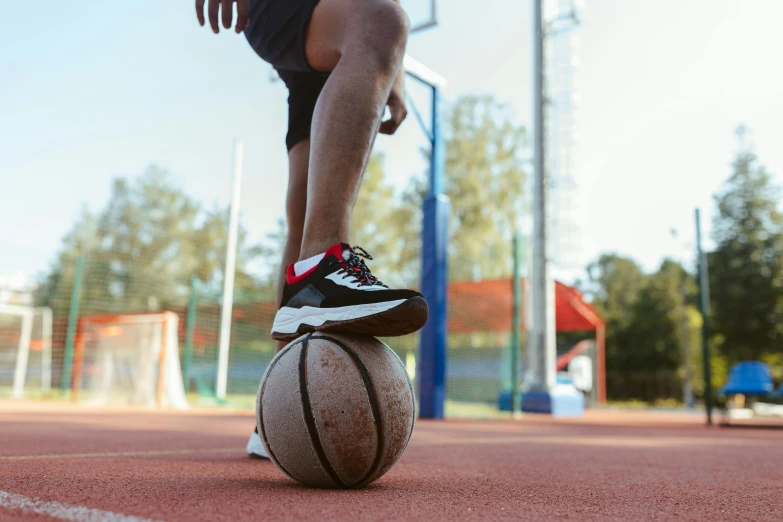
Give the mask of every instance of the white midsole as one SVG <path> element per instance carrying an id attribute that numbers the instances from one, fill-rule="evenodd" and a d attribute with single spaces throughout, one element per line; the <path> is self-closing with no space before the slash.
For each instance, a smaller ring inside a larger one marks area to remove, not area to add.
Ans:
<path id="1" fill-rule="evenodd" d="M 301 324 L 306 324 L 312 326 L 320 326 L 329 321 L 345 321 L 365 317 L 383 312 L 404 303 L 405 299 L 368 304 L 353 305 L 334 308 L 320 308 L 307 306 L 300 308 L 283 307 L 277 312 L 273 325 L 272 331 L 276 333 L 293 334 L 297 332 Z"/>

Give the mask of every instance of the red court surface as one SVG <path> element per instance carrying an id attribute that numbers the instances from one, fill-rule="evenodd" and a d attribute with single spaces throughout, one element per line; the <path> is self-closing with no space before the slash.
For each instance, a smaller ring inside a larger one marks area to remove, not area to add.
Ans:
<path id="1" fill-rule="evenodd" d="M 770 430 L 705 428 L 700 417 L 677 414 L 598 412 L 579 420 L 560 421 L 545 417 L 527 417 L 518 421 L 473 421 L 419 422 L 407 453 L 391 472 L 367 489 L 356 491 L 307 490 L 284 477 L 270 462 L 248 459 L 242 450 L 253 424 L 252 412 L 183 412 L 87 411 L 64 406 L 0 402 L 0 520 L 147 520 L 185 521 L 250 520 L 546 520 L 783 520 L 783 432 Z"/>

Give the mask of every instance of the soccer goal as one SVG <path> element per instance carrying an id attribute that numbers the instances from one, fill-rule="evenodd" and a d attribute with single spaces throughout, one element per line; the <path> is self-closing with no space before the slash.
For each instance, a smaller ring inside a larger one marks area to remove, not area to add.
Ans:
<path id="1" fill-rule="evenodd" d="M 51 388 L 51 369 L 52 310 L 45 307 L 30 307 L 0 304 L 0 388 L 10 388 L 12 396 L 17 398 L 49 392 Z"/>
<path id="2" fill-rule="evenodd" d="M 147 407 L 184 409 L 188 406 L 183 385 L 178 352 L 178 316 L 172 312 L 84 316 L 79 319 L 74 356 L 72 391 L 73 399 L 83 403 L 105 405 L 123 405 Z"/>

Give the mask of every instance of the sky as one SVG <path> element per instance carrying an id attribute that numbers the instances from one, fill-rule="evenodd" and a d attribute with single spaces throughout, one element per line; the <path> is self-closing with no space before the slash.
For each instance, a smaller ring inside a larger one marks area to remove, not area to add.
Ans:
<path id="1" fill-rule="evenodd" d="M 285 87 L 270 80 L 270 68 L 253 53 L 243 37 L 224 30 L 217 36 L 197 24 L 191 2 L 116 2 L 43 0 L 35 3 L 7 2 L 3 6 L 6 23 L 0 39 L 0 278 L 32 277 L 46 269 L 55 256 L 61 239 L 85 207 L 97 211 L 106 202 L 113 177 L 139 175 L 151 163 L 166 168 L 187 192 L 208 205 L 228 203 L 230 195 L 232 140 L 240 137 L 245 143 L 241 216 L 252 240 L 262 240 L 283 213 L 287 166 L 284 142 L 287 113 Z M 783 3 L 778 0 L 586 0 L 578 35 L 580 62 L 578 68 L 580 104 L 575 128 L 580 140 L 573 158 L 580 199 L 581 257 L 585 262 L 607 250 L 630 255 L 651 271 L 667 256 L 685 258 L 693 244 L 693 208 L 702 207 L 707 231 L 713 211 L 712 197 L 728 174 L 738 144 L 733 130 L 740 124 L 748 125 L 759 159 L 780 181 L 783 170 L 780 123 L 783 119 L 783 76 L 778 54 L 783 45 Z M 447 101 L 468 94 L 491 94 L 511 107 L 515 121 L 530 126 L 532 101 L 530 1 L 523 0 L 442 0 L 437 28 L 411 36 L 408 52 L 448 79 Z M 414 118 L 409 118 L 397 136 L 379 138 L 377 148 L 385 153 L 389 178 L 400 187 L 423 169 L 419 149 L 426 142 Z M 671 228 L 680 230 L 680 238 L 671 239 Z M 425 102 L 413 87 L 415 99 Z"/>

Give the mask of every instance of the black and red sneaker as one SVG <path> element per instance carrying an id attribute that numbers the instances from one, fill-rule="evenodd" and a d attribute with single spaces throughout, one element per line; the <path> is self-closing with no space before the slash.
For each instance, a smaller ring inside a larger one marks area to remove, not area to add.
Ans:
<path id="1" fill-rule="evenodd" d="M 344 333 L 355 333 L 374 336 L 400 336 L 412 333 L 423 327 L 428 318 L 428 304 L 420 293 L 412 290 L 390 289 L 374 276 L 362 258 L 373 259 L 363 249 L 345 244 L 336 244 L 329 249 L 320 263 L 306 273 L 296 276 L 293 265 L 287 266 L 286 279 L 281 306 L 276 315 L 272 329 L 272 337 L 277 340 L 290 341 L 305 333 L 326 330 Z"/>

